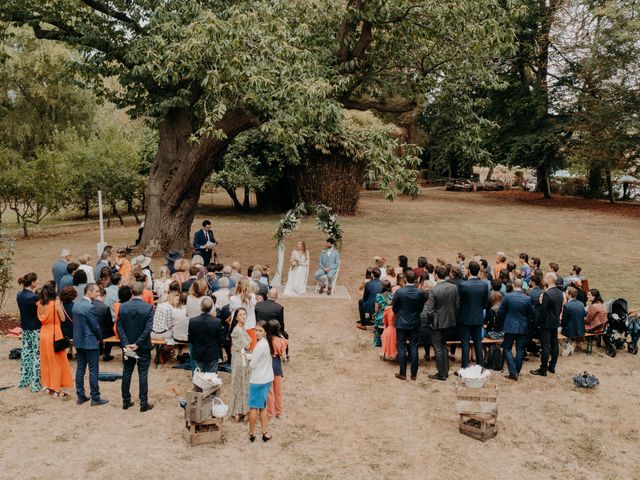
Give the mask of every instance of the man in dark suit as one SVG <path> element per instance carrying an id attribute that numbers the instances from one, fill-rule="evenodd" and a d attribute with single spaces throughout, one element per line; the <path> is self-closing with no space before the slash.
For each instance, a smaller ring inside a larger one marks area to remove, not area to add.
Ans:
<path id="1" fill-rule="evenodd" d="M 100 328 L 102 340 L 114 336 L 113 326 L 114 324 L 110 309 L 104 302 L 106 291 L 103 287 L 99 287 L 99 292 L 97 297 L 91 302 L 95 308 L 98 324 Z M 112 343 L 103 343 L 102 341 L 100 345 L 103 357 L 103 361 L 107 362 L 113 360 L 114 357 L 111 355 Z"/>
<path id="2" fill-rule="evenodd" d="M 99 383 L 99 341 L 101 336 L 95 309 L 92 302 L 99 294 L 98 287 L 94 284 L 88 284 L 85 288 L 85 296 L 75 303 L 72 312 L 74 335 L 74 343 L 77 353 L 77 367 L 75 380 L 76 384 L 77 404 L 83 404 L 89 400 L 85 393 L 84 386 L 84 378 L 87 365 L 89 366 L 89 380 L 91 395 L 91 406 L 98 406 L 106 404 L 108 400 L 100 398 Z"/>
<path id="3" fill-rule="evenodd" d="M 449 361 L 445 336 L 446 330 L 456 326 L 459 307 L 459 296 L 458 289 L 455 284 L 450 283 L 445 280 L 447 276 L 447 269 L 443 266 L 439 266 L 435 268 L 436 281 L 436 285 L 430 290 L 427 305 L 427 316 L 431 331 L 431 335 L 435 352 L 437 373 L 429 376 L 429 378 L 437 380 L 446 381 L 448 377 L 449 367 Z"/>
<path id="4" fill-rule="evenodd" d="M 481 281 L 478 277 L 480 270 L 480 266 L 477 262 L 471 261 L 468 268 L 470 275 L 468 280 L 458 285 L 460 306 L 459 325 L 462 349 L 462 368 L 467 368 L 469 364 L 470 339 L 473 339 L 477 365 L 483 365 L 482 351 L 482 328 L 484 320 L 484 311 L 489 306 L 490 298 L 490 294 L 485 283 Z"/>
<path id="5" fill-rule="evenodd" d="M 540 306 L 537 312 L 537 322 L 539 326 L 541 345 L 541 364 L 539 369 L 535 370 L 531 370 L 532 375 L 547 376 L 547 372 L 554 374 L 559 353 L 558 340 L 558 328 L 560 325 L 560 315 L 562 311 L 564 298 L 562 290 L 559 288 L 556 274 L 552 272 L 547 272 L 544 277 L 544 281 L 546 289 L 542 296 Z"/>
<path id="6" fill-rule="evenodd" d="M 214 304 L 210 297 L 204 297 L 201 303 L 201 314 L 189 320 L 188 332 L 188 336 L 190 343 L 190 350 L 192 358 L 192 368 L 198 368 L 204 372 L 217 372 L 219 361 L 224 340 L 224 331 L 220 318 L 214 318 L 211 314 Z"/>
<path id="7" fill-rule="evenodd" d="M 124 357 L 123 376 L 121 388 L 123 400 L 123 409 L 126 410 L 135 404 L 131 400 L 130 389 L 131 377 L 136 364 L 138 369 L 139 385 L 140 411 L 144 412 L 152 409 L 154 406 L 148 402 L 148 373 L 151 360 L 151 353 L 152 345 L 150 337 L 152 329 L 154 312 L 153 307 L 143 300 L 141 296 L 145 285 L 141 282 L 135 282 L 132 287 L 133 298 L 127 302 L 121 305 L 118 316 L 117 329 L 121 344 L 125 350 Z"/>
<path id="8" fill-rule="evenodd" d="M 498 322 L 504 324 L 504 339 L 502 344 L 509 371 L 508 378 L 517 382 L 523 362 L 525 347 L 529 338 L 529 333 L 530 325 L 533 320 L 534 316 L 533 306 L 528 295 L 522 292 L 522 279 L 514 279 L 513 284 L 514 290 L 506 294 L 502 301 L 497 314 Z M 516 347 L 516 356 L 515 361 L 511 350 L 515 341 Z"/>
<path id="9" fill-rule="evenodd" d="M 357 327 L 364 330 L 366 329 L 366 325 L 370 325 L 372 323 L 366 319 L 368 314 L 370 319 L 375 312 L 375 301 L 376 295 L 382 291 L 382 284 L 380 280 L 381 270 L 377 267 L 372 268 L 372 277 L 370 281 L 365 284 L 363 298 L 359 300 L 358 304 L 359 310 L 359 322 L 357 323 Z"/>
<path id="10" fill-rule="evenodd" d="M 407 270 L 405 274 L 406 276 L 407 285 L 397 291 L 393 297 L 392 304 L 393 311 L 396 315 L 396 320 L 395 322 L 397 337 L 398 360 L 400 371 L 394 376 L 401 380 L 406 380 L 406 368 L 407 360 L 406 358 L 407 342 L 409 342 L 410 353 L 411 357 L 411 379 L 416 380 L 418 365 L 418 350 L 420 326 L 420 315 L 424 306 L 424 291 L 415 286 L 416 277 L 414 270 Z"/>
<path id="11" fill-rule="evenodd" d="M 267 298 L 263 301 L 256 304 L 255 309 L 256 321 L 265 320 L 263 321 L 278 320 L 280 324 L 280 331 L 287 339 L 288 337 L 285 330 L 284 315 L 284 307 L 276 302 L 278 295 L 277 289 L 273 288 L 268 291 Z"/>
<path id="12" fill-rule="evenodd" d="M 213 232 L 211 229 L 211 223 L 208 219 L 202 222 L 202 229 L 197 231 L 194 236 L 193 245 L 197 253 L 201 255 L 204 261 L 204 265 L 205 267 L 209 265 L 213 252 L 213 247 L 208 244 L 216 244 Z"/>

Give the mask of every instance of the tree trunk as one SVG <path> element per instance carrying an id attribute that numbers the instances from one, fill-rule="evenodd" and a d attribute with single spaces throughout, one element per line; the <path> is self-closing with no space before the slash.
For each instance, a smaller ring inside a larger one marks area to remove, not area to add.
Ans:
<path id="1" fill-rule="evenodd" d="M 538 192 L 542 192 L 545 199 L 551 198 L 551 191 L 550 186 L 549 175 L 546 166 L 542 165 L 539 165 L 536 170 L 537 180 L 535 191 Z"/>
<path id="2" fill-rule="evenodd" d="M 224 189 L 232 200 L 233 201 L 234 209 L 238 210 L 242 210 L 243 207 L 237 196 L 237 194 L 235 188 L 227 188 L 223 187 Z"/>
<path id="3" fill-rule="evenodd" d="M 89 213 L 90 207 L 89 202 L 89 198 L 90 197 L 86 196 L 84 198 L 84 206 L 83 204 L 84 212 L 84 218 L 85 220 L 89 218 Z"/>
<path id="4" fill-rule="evenodd" d="M 23 234 L 24 238 L 26 238 L 30 235 L 28 235 L 28 231 L 27 222 L 25 221 L 22 222 Z"/>
<path id="5" fill-rule="evenodd" d="M 194 131 L 189 109 L 173 109 L 160 124 L 160 136 L 159 149 L 150 172 L 146 195 L 148 203 L 142 245 L 146 245 L 156 240 L 163 249 L 188 249 L 191 228 L 202 186 L 215 165 L 221 158 L 230 142 L 241 132 L 258 125 L 257 119 L 244 110 L 238 109 L 228 110 L 223 117 L 216 125 L 226 136 L 222 139 L 204 137 L 195 145 L 188 142 Z"/>
<path id="6" fill-rule="evenodd" d="M 117 207 L 115 201 L 111 203 L 111 210 L 112 214 L 116 215 L 118 218 L 122 227 L 124 224 L 123 219 L 118 210 L 117 211 Z"/>
<path id="7" fill-rule="evenodd" d="M 594 166 L 589 169 L 588 178 L 588 187 L 587 198 L 600 198 L 602 190 L 602 173 L 601 168 L 597 166 Z"/>
<path id="8" fill-rule="evenodd" d="M 245 210 L 250 210 L 250 192 L 249 188 L 245 186 L 244 189 L 243 208 Z"/>
<path id="9" fill-rule="evenodd" d="M 610 202 L 611 203 L 615 203 L 615 198 L 614 194 L 612 178 L 611 172 L 612 171 L 607 169 L 605 172 L 606 182 L 608 194 L 608 198 Z"/>

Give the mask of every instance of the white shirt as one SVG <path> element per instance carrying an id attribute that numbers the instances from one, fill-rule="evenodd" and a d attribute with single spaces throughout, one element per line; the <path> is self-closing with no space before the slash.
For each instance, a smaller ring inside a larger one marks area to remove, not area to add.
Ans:
<path id="1" fill-rule="evenodd" d="M 183 305 L 179 308 L 172 307 L 172 319 L 174 327 L 173 334 L 173 339 L 181 341 L 188 341 L 188 329 L 189 319 L 186 315 L 186 309 Z"/>
<path id="2" fill-rule="evenodd" d="M 230 309 L 232 316 L 237 308 L 244 308 L 247 312 L 247 319 L 245 323 L 245 330 L 249 330 L 256 327 L 256 319 L 255 312 L 256 298 L 254 293 L 251 293 L 249 304 L 243 304 L 239 296 L 238 295 L 234 295 L 230 297 Z"/>
<path id="3" fill-rule="evenodd" d="M 221 288 L 214 293 L 215 301 L 217 307 L 222 308 L 230 303 L 230 292 L 229 288 Z"/>
<path id="4" fill-rule="evenodd" d="M 250 357 L 250 361 L 251 373 L 249 382 L 253 384 L 265 384 L 274 380 L 273 368 L 272 363 L 272 358 L 266 337 L 262 337 L 257 343 Z"/>
<path id="5" fill-rule="evenodd" d="M 200 297 L 196 297 L 193 295 L 188 295 L 186 302 L 186 314 L 187 318 L 192 318 L 197 316 L 202 313 L 201 306 L 202 300 L 205 298 L 211 298 L 207 296 Z M 213 312 L 215 317 L 215 310 L 214 312 Z"/>
<path id="6" fill-rule="evenodd" d="M 90 266 L 85 264 L 81 264 L 77 269 L 85 271 L 88 279 L 88 283 L 93 283 L 95 279 L 94 271 L 93 267 Z"/>

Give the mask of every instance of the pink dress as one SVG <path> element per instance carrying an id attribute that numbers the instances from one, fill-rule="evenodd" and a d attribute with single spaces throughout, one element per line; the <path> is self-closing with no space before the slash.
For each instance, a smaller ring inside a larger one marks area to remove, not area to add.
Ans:
<path id="1" fill-rule="evenodd" d="M 392 310 L 392 306 L 388 306 L 385 310 L 383 316 L 383 320 L 384 330 L 381 336 L 382 344 L 382 359 L 395 359 L 397 356 L 397 340 L 395 324 L 396 316 Z"/>

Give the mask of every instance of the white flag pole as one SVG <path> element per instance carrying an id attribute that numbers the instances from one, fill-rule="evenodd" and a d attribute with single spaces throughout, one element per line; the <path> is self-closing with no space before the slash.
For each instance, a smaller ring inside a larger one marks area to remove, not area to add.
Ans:
<path id="1" fill-rule="evenodd" d="M 103 216 L 102 193 L 100 189 L 98 192 L 98 201 L 99 217 L 100 237 L 100 241 L 97 245 L 97 253 L 100 257 L 106 244 L 104 240 L 104 229 Z"/>

